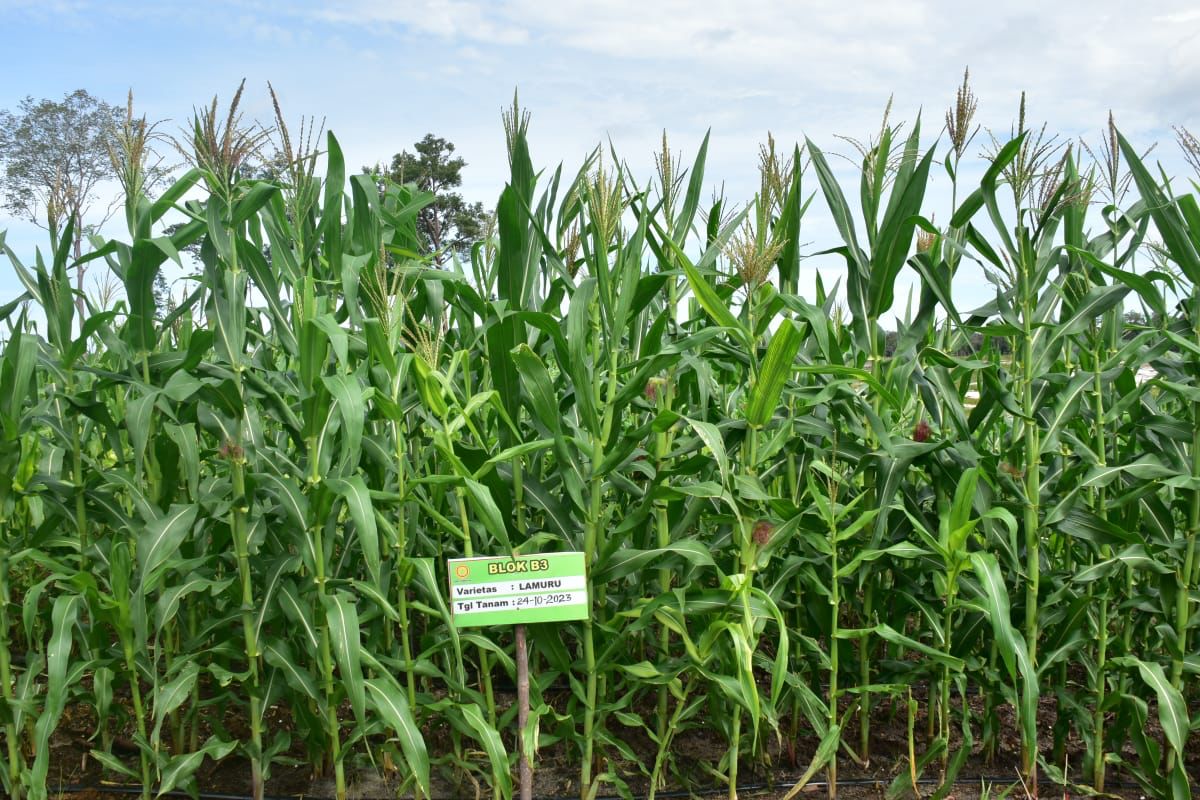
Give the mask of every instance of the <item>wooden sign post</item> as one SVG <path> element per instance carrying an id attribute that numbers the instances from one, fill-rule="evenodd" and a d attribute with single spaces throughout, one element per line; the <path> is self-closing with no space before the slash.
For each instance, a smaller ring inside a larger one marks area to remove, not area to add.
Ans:
<path id="1" fill-rule="evenodd" d="M 520 800 L 532 800 L 532 756 L 525 743 L 525 733 L 529 712 L 529 690 L 528 657 L 525 628 L 524 624 L 516 624 L 515 631 L 518 711 L 518 735 Z"/>

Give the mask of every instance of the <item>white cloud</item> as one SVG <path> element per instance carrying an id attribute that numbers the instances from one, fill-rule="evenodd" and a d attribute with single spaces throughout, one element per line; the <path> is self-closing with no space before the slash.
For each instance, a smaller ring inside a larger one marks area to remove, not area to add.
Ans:
<path id="1" fill-rule="evenodd" d="M 522 26 L 500 22 L 496 16 L 488 12 L 488 5 L 470 0 L 404 0 L 400 2 L 385 0 L 336 0 L 311 10 L 312 16 L 331 22 L 360 25 L 398 25 L 424 33 L 452 39 L 469 39 L 502 44 L 521 44 L 528 39 Z"/>
<path id="2" fill-rule="evenodd" d="M 822 98 L 824 105 L 854 104 L 895 91 L 907 103 L 931 102 L 945 95 L 969 63 L 981 96 L 1015 107 L 1016 93 L 1025 88 L 1033 100 L 1073 121 L 1118 105 L 1133 125 L 1152 127 L 1196 115 L 1195 104 L 1179 102 L 1200 76 L 1200 13 L 1185 2 L 1157 3 L 1158 15 L 1132 13 L 1123 3 L 1023 0 L 984 10 L 956 0 L 926 0 L 922 2 L 815 0 L 787 4 L 768 0 L 716 0 L 712 2 L 621 0 L 503 0 L 422 0 L 405 4 L 380 0 L 340 0 L 314 13 L 325 19 L 365 26 L 392 24 L 481 46 L 529 44 L 523 59 L 541 60 L 546 50 L 575 53 L 587 81 L 621 80 L 636 83 L 684 78 L 692 98 L 723 88 L 755 93 L 785 103 L 797 97 Z M 1155 118 L 1167 113 L 1178 115 L 1171 120 Z"/>
<path id="3" fill-rule="evenodd" d="M 833 134 L 870 135 L 889 96 L 895 94 L 894 118 L 912 120 L 920 109 L 927 143 L 936 136 L 965 66 L 970 65 L 982 125 L 1007 133 L 1022 89 L 1028 91 L 1030 119 L 1070 138 L 1085 134 L 1095 142 L 1111 108 L 1123 130 L 1141 143 L 1163 139 L 1154 157 L 1178 164 L 1168 127 L 1178 123 L 1200 131 L 1200 13 L 1192 2 L 1165 0 L 1139 11 L 1115 0 L 1017 0 L 985 7 L 959 0 L 801 0 L 797 2 L 758 0 L 300 0 L 283 10 L 255 0 L 213 0 L 218 12 L 199 21 L 187 42 L 165 54 L 147 49 L 138 70 L 133 47 L 118 50 L 123 59 L 106 59 L 55 41 L 57 81 L 68 84 L 106 80 L 119 87 L 130 85 L 177 119 L 195 102 L 248 76 L 247 114 L 271 118 L 262 83 L 272 78 L 289 114 L 314 113 L 336 131 L 351 167 L 389 157 L 429 131 L 451 139 L 468 162 L 464 194 L 492 204 L 508 173 L 498 115 L 515 85 L 534 116 L 530 140 L 536 164 L 573 171 L 590 148 L 611 138 L 640 180 L 648 179 L 663 127 L 689 165 L 706 130 L 712 128 L 707 172 L 713 188 L 725 180 L 730 200 L 746 200 L 757 189 L 757 146 L 769 129 L 783 148 L 810 136 L 827 150 L 849 151 Z M 132 42 L 154 42 L 153 24 L 176 29 L 183 4 L 51 0 L 47 3 L 0 0 L 0 14 L 19 22 L 57 16 L 54 32 L 119 17 Z M 805 238 L 818 250 L 836 239 L 818 197 Z M 937 170 L 930 190 L 931 206 L 945 205 L 946 177 Z M 851 180 L 852 166 L 833 162 Z M 977 181 L 976 162 L 963 177 Z M 36 85 L 32 94 L 59 94 Z"/>

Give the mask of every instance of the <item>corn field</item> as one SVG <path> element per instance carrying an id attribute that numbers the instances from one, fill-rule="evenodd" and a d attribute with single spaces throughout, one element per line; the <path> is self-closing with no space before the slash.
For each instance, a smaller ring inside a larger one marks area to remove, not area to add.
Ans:
<path id="1" fill-rule="evenodd" d="M 14 798 L 46 799 L 61 774 L 49 747 L 69 710 L 87 722 L 87 746 L 108 780 L 156 794 L 197 790 L 197 770 L 224 758 L 258 800 L 279 765 L 304 761 L 344 798 L 359 766 L 388 768 L 405 794 L 511 797 L 516 760 L 513 637 L 510 628 L 455 629 L 446 602 L 445 558 L 577 550 L 586 554 L 590 620 L 531 628 L 531 750 L 571 766 L 579 798 L 719 787 L 735 798 L 740 780 L 794 769 L 783 790 L 818 781 L 835 797 L 839 774 L 879 760 L 872 731 L 894 716 L 907 731 L 908 752 L 893 771 L 889 797 L 947 795 L 966 766 L 995 758 L 1005 729 L 1020 741 L 1018 780 L 1031 795 L 1048 782 L 1102 790 L 1118 776 L 1156 797 L 1190 797 L 1200 733 L 1200 205 L 1186 180 L 1167 180 L 1111 126 L 1096 149 L 1056 148 L 1023 120 L 986 152 L 980 182 L 959 182 L 960 165 L 971 161 L 973 99 L 966 84 L 939 140 L 889 121 L 853 149 L 858 187 L 841 182 L 818 143 L 761 150 L 761 188 L 747 204 L 705 198 L 707 137 L 688 167 L 664 140 L 655 175 L 636 177 L 616 154 L 600 148 L 575 171 L 535 171 L 527 140 L 529 116 L 515 104 L 503 116 L 511 172 L 489 236 L 439 269 L 421 246 L 415 219 L 432 194 L 348 171 L 336 138 L 275 132 L 288 167 L 276 182 L 244 178 L 241 167 L 268 134 L 213 106 L 200 109 L 179 144 L 191 167 L 156 196 L 146 195 L 145 157 L 154 128 L 129 115 L 117 152 L 127 233 L 74 256 L 70 226 L 34 257 L 3 247 L 25 293 L 1 309 L 7 328 L 0 361 L 0 676 L 4 790 Z M 965 264 L 986 274 L 995 298 L 976 309 L 955 306 L 954 277 Z M 71 290 L 75 268 L 109 269 L 123 291 L 106 305 Z M 926 191 L 939 170 L 952 186 L 953 217 L 935 225 Z M 162 269 L 188 270 L 184 296 L 158 308 L 152 284 Z M 721 757 L 699 764 L 678 746 L 699 731 L 718 744 Z M 834 221 L 837 240 L 808 245 L 804 221 L 818 211 Z M 901 272 L 919 282 L 908 300 L 895 297 Z M 800 294 L 801 271 L 817 273 L 811 297 Z"/>

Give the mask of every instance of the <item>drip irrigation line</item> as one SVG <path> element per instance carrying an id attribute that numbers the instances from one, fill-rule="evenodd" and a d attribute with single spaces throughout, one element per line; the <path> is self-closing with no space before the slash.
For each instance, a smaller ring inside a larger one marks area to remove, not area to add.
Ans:
<path id="1" fill-rule="evenodd" d="M 80 794 L 89 792 L 135 796 L 142 795 L 143 787 L 139 784 L 77 784 L 57 787 L 53 790 L 60 795 Z M 783 777 L 775 781 L 739 784 L 738 792 L 779 791 L 797 783 L 801 775 Z M 252 796 L 236 794 L 201 791 L 194 795 L 182 790 L 172 790 L 161 795 L 166 797 L 193 798 L 197 800 L 253 800 Z M 658 791 L 655 796 L 664 800 L 723 794 L 728 793 L 728 786 L 718 786 L 703 789 Z M 1014 776 L 979 776 L 956 779 L 949 784 L 955 786 L 977 785 L 981 783 L 1002 784 L 1016 783 Z M 835 781 L 838 788 L 864 787 L 885 787 L 891 783 L 890 779 L 867 778 L 852 778 Z M 335 800 L 335 798 L 308 794 L 290 795 L 264 795 L 263 800 Z M 1140 785 L 1132 781 L 1107 781 L 1106 786 L 1118 789 L 1139 789 Z M 535 797 L 535 800 L 576 800 L 577 795 L 545 795 Z M 813 780 L 806 783 L 806 788 L 819 789 L 829 787 L 829 781 Z M 937 778 L 919 778 L 916 784 L 925 786 L 942 784 Z M 597 796 L 594 800 L 624 800 L 620 795 Z M 1059 785 L 1044 777 L 1038 780 L 1038 785 Z M 459 800 L 452 796 L 432 800 Z"/>
<path id="2" fill-rule="evenodd" d="M 919 681 L 908 684 L 903 684 L 914 690 L 914 699 L 920 699 L 928 696 L 928 692 L 932 688 L 929 681 Z M 501 693 L 516 694 L 516 685 L 510 681 L 501 682 L 493 681 L 493 691 Z M 971 697 L 985 696 L 985 687 L 976 682 L 968 682 L 965 688 L 966 696 Z M 540 689 L 543 693 L 551 691 L 571 691 L 571 687 L 567 682 L 556 682 Z M 829 688 L 828 682 L 823 681 L 819 683 L 809 684 L 810 688 L 823 692 L 827 692 Z M 878 692 L 882 696 L 886 696 L 890 693 Z M 958 696 L 956 689 L 951 698 Z"/>
<path id="3" fill-rule="evenodd" d="M 102 784 L 78 784 L 56 787 L 53 790 L 55 794 L 63 795 L 80 794 L 91 792 L 99 794 L 112 794 L 137 796 L 142 794 L 143 788 L 140 784 Z M 182 790 L 171 790 L 159 796 L 166 797 L 181 797 L 190 798 L 195 797 L 201 800 L 253 800 L 253 796 L 245 795 L 202 791 L 194 796 Z M 335 799 L 303 794 L 305 795 L 264 795 L 263 800 L 333 800 Z"/>

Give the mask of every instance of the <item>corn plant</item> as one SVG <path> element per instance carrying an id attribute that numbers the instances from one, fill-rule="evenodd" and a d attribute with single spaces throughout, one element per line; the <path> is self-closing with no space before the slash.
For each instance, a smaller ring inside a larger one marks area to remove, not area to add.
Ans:
<path id="1" fill-rule="evenodd" d="M 1115 770 L 1159 797 L 1188 797 L 1187 753 L 1195 744 L 1200 515 L 1200 293 L 1200 205 L 1109 126 L 1099 153 L 1059 145 L 1024 117 L 987 149 L 979 186 L 966 185 L 977 103 L 965 76 L 947 120 L 948 144 L 886 116 L 874 137 L 783 147 L 770 135 L 758 154 L 759 189 L 743 204 L 705 194 L 708 136 L 686 162 L 664 138 L 652 178 L 637 175 L 613 148 L 592 150 L 577 169 L 540 169 L 528 145 L 529 114 L 515 101 L 503 114 L 509 169 L 491 230 L 464 255 L 423 252 L 416 217 L 435 197 L 415 187 L 348 172 L 336 137 L 303 121 L 293 137 L 279 107 L 272 130 L 243 122 L 238 102 L 200 108 L 177 143 L 190 167 L 162 185 L 150 178 L 157 129 L 128 110 L 116 161 L 127 229 L 76 255 L 70 227 L 33 255 L 3 249 L 24 291 L 0 312 L 0 698 L 4 791 L 15 797 L 45 798 L 53 788 L 49 745 L 69 706 L 86 710 L 94 767 L 145 796 L 195 789 L 205 760 L 244 772 L 246 793 L 263 798 L 282 764 L 302 762 L 344 799 L 365 767 L 387 771 L 403 793 L 433 797 L 437 782 L 503 799 L 512 796 L 514 639 L 506 629 L 456 629 L 445 594 L 445 558 L 582 550 L 592 613 L 583 622 L 530 628 L 531 707 L 524 741 L 577 766 L 579 797 L 719 788 L 730 796 L 788 759 L 800 774 L 788 797 L 822 774 L 833 797 L 848 764 L 876 765 L 885 757 L 875 733 L 894 715 L 906 741 L 888 796 L 905 797 L 932 776 L 947 797 L 978 749 L 992 756 L 1011 704 L 1021 744 L 1020 779 L 1031 793 L 1043 779 L 1103 792 Z M 117 297 L 80 297 L 70 271 L 106 267 L 121 290 Z M 982 268 L 993 299 L 964 308 L 955 283 L 968 263 Z M 940 162 L 950 180 L 950 220 L 936 225 L 931 170 Z M 268 144 L 283 154 L 269 181 L 246 174 Z M 831 215 L 834 242 L 805 241 L 813 214 Z M 154 280 L 182 272 L 167 308 L 155 302 Z M 716 742 L 712 760 L 684 756 L 689 736 Z M 848 146 L 858 200 L 831 156 Z M 1057 721 L 1047 734 L 1038 701 L 1053 702 Z M 905 303 L 895 289 L 902 274 L 919 283 Z"/>

